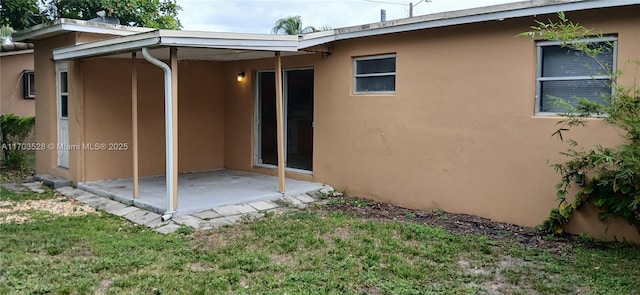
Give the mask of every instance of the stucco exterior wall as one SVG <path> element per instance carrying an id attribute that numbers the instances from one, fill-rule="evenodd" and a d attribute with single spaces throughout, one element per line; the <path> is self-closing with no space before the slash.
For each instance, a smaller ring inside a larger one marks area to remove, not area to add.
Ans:
<path id="1" fill-rule="evenodd" d="M 34 70 L 34 59 L 33 50 L 26 50 L 17 52 L 9 52 L 0 54 L 0 114 L 12 113 L 21 116 L 35 116 L 35 99 L 24 99 L 22 72 L 25 70 Z"/>
<path id="2" fill-rule="evenodd" d="M 554 185 L 560 180 L 549 165 L 562 159 L 557 152 L 569 147 L 551 136 L 560 117 L 538 117 L 534 116 L 535 100 L 536 49 L 534 40 L 513 37 L 533 24 L 534 17 L 412 32 L 337 42 L 331 45 L 332 54 L 324 59 L 319 56 L 283 59 L 283 68 L 312 65 L 315 70 L 314 172 L 312 176 L 290 173 L 289 176 L 323 182 L 355 195 L 412 208 L 434 209 L 478 215 L 500 221 L 529 226 L 538 225 L 547 217 L 550 209 L 557 205 Z M 225 109 L 226 127 L 225 168 L 272 173 L 276 171 L 251 167 L 254 148 L 253 112 L 256 82 L 250 79 L 244 84 L 231 84 L 227 91 Z M 618 67 L 623 68 L 627 59 L 637 57 L 640 50 L 637 28 L 640 22 L 637 18 L 638 9 L 607 9 L 592 13 L 568 13 L 570 18 L 604 33 L 618 35 Z M 397 57 L 397 91 L 391 95 L 353 95 L 353 76 L 352 57 L 394 53 Z M 606 232 L 604 224 L 597 221 L 593 213 L 578 214 L 568 228 L 573 232 L 587 232 L 597 237 L 619 237 L 640 241 L 637 231 L 623 222 L 616 222 Z M 572 130 L 570 135 L 586 147 L 601 143 L 613 145 L 621 142 L 617 131 L 598 119 L 589 121 L 588 128 Z M 226 77 L 231 80 L 234 72 L 272 68 L 273 60 L 230 63 Z M 623 83 L 629 83 L 629 77 L 624 77 Z M 539 16 L 543 20 L 553 16 Z"/>
<path id="3" fill-rule="evenodd" d="M 57 144 L 57 128 L 56 83 L 55 65 L 52 54 L 53 49 L 75 44 L 76 36 L 73 32 L 55 37 L 39 41 L 35 43 L 34 61 L 36 81 L 36 121 L 35 130 L 37 143 L 52 144 Z M 46 149 L 41 151 L 36 151 L 36 171 L 40 174 L 49 174 L 69 178 L 73 177 L 68 169 L 57 168 L 57 151 L 54 149 Z M 75 106 L 69 104 L 69 125 L 70 135 L 69 139 L 70 143 L 77 142 L 75 131 L 78 123 Z M 69 96 L 71 101 L 76 92 L 71 85 Z M 70 78 L 79 73 L 73 71 L 72 66 L 69 69 Z M 70 156 L 70 165 L 74 165 L 74 151 Z"/>
<path id="4" fill-rule="evenodd" d="M 85 175 L 77 181 L 130 177 L 132 172 L 131 60 L 115 59 L 92 59 L 83 61 L 82 68 L 84 75 L 84 143 L 128 143 L 127 151 L 85 151 L 83 156 Z M 179 172 L 214 170 L 224 167 L 224 119 L 223 86 L 219 72 L 222 64 L 214 62 L 202 62 L 180 61 L 178 69 L 179 75 L 178 89 L 179 103 L 178 108 Z M 163 76 L 161 69 L 139 58 L 137 65 L 138 69 L 138 107 L 140 176 L 159 175 L 165 173 L 164 99 Z"/>
<path id="5" fill-rule="evenodd" d="M 556 204 L 554 186 L 559 180 L 549 164 L 562 160 L 558 152 L 569 147 L 551 136 L 560 117 L 535 117 L 536 46 L 534 40 L 513 37 L 533 24 L 534 18 L 530 17 L 338 41 L 330 45 L 331 55 L 317 53 L 283 58 L 283 68 L 314 68 L 314 96 L 313 173 L 309 174 L 287 172 L 288 177 L 323 182 L 354 195 L 412 208 L 472 214 L 526 226 L 539 225 Z M 256 70 L 274 70 L 275 60 L 271 58 L 232 62 L 179 61 L 179 170 L 183 172 L 227 168 L 275 175 L 277 170 L 254 167 Z M 73 85 L 70 96 L 70 143 L 131 143 L 130 60 L 101 58 L 75 62 L 69 67 Z M 164 102 L 161 70 L 140 59 L 139 65 L 140 176 L 164 174 Z M 131 149 L 119 152 L 71 152 L 71 172 L 55 169 L 55 152 L 38 152 L 38 173 L 48 173 L 72 178 L 74 182 L 131 176 Z M 566 14 L 570 19 L 607 34 L 618 34 L 618 67 L 623 68 L 627 59 L 638 57 L 640 50 L 638 8 L 624 8 Z M 390 53 L 397 55 L 396 93 L 389 95 L 353 95 L 353 58 Z M 55 142 L 55 75 L 50 56 L 36 56 L 36 68 L 49 78 L 37 83 L 37 95 L 46 92 L 53 95 L 37 105 L 39 142 Z M 614 145 L 621 142 L 618 132 L 600 120 L 592 119 L 587 128 L 571 130 L 571 137 L 587 147 L 597 144 Z M 568 228 L 574 233 L 587 232 L 597 237 L 605 237 L 605 227 L 595 219 L 593 212 L 577 215 Z M 640 242 L 638 231 L 618 221 L 608 229 L 606 238 L 623 237 Z M 59 39 L 36 45 L 46 50 L 71 44 L 76 40 Z M 245 81 L 236 82 L 236 73 L 247 72 Z M 620 82 L 629 84 L 631 76 L 625 76 Z M 542 21 L 553 16 L 538 16 Z"/>

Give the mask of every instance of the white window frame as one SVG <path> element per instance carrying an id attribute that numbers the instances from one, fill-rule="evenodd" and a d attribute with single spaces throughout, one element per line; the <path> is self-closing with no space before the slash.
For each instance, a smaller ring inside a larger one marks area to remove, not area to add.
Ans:
<path id="1" fill-rule="evenodd" d="M 550 112 L 544 112 L 540 111 L 542 100 L 542 82 L 549 81 L 567 81 L 590 80 L 609 80 L 610 76 L 604 75 L 578 76 L 550 77 L 542 77 L 543 59 L 543 48 L 549 46 L 557 46 L 562 44 L 562 41 L 540 41 L 536 43 L 537 49 L 536 87 L 535 104 L 535 116 L 557 116 L 562 113 Z M 617 54 L 618 38 L 615 36 L 607 36 L 603 37 L 598 37 L 581 39 L 571 43 L 573 44 L 580 43 L 589 43 L 612 42 L 613 46 L 612 61 L 612 71 L 615 72 L 617 65 Z M 612 96 L 614 91 L 614 87 L 611 87 Z"/>
<path id="2" fill-rule="evenodd" d="M 353 57 L 353 94 L 395 94 L 397 90 L 397 54 L 393 54 L 388 54 L 371 56 L 359 57 Z M 396 66 L 396 70 L 393 72 L 378 73 L 364 74 L 357 74 L 357 62 L 364 60 L 371 60 L 384 59 L 386 58 L 395 58 Z M 358 78 L 375 77 L 381 77 L 384 76 L 395 76 L 394 91 L 358 91 L 357 82 Z"/>

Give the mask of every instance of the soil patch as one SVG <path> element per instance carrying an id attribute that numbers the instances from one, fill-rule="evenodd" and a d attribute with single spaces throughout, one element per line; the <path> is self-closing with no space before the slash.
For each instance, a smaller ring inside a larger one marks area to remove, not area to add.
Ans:
<path id="1" fill-rule="evenodd" d="M 494 221 L 473 215 L 449 213 L 437 210 L 431 211 L 408 209 L 384 203 L 379 203 L 368 200 L 364 200 L 347 196 L 334 198 L 325 206 L 323 210 L 336 211 L 378 220 L 396 220 L 421 224 L 442 228 L 452 233 L 465 234 L 477 234 L 486 236 L 491 239 L 506 242 L 516 242 L 530 248 L 539 248 L 558 253 L 565 253 L 570 252 L 572 247 L 569 243 L 574 244 L 578 243 L 593 248 L 603 248 L 619 246 L 619 244 L 595 241 L 586 241 L 578 240 L 576 236 L 566 235 L 550 239 L 532 228 Z"/>

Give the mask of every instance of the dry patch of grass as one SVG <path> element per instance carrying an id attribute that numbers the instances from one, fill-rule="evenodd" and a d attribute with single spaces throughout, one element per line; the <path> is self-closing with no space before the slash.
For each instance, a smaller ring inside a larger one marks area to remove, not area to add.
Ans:
<path id="1" fill-rule="evenodd" d="M 81 216 L 97 212 L 93 208 L 75 200 L 57 196 L 52 199 L 33 200 L 13 201 L 0 201 L 0 224 L 7 223 L 22 223 L 31 221 L 32 217 L 35 212 L 43 212 L 58 216 Z"/>

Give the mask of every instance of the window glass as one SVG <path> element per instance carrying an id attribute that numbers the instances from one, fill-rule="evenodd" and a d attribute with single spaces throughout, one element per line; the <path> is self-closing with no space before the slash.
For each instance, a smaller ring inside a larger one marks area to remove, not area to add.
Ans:
<path id="1" fill-rule="evenodd" d="M 386 92 L 395 90 L 395 76 L 379 76 L 375 77 L 368 77 L 356 78 L 356 92 Z"/>
<path id="2" fill-rule="evenodd" d="M 61 117 L 66 118 L 68 117 L 68 96 L 66 95 L 62 95 L 61 98 Z"/>
<path id="3" fill-rule="evenodd" d="M 395 57 L 391 57 L 389 58 L 374 59 L 364 60 L 358 60 L 356 68 L 356 74 L 361 74 L 384 73 L 395 73 L 396 67 Z"/>
<path id="4" fill-rule="evenodd" d="M 611 97 L 612 88 L 609 74 L 615 70 L 615 40 L 609 39 L 592 42 L 589 46 L 594 49 L 598 49 L 599 53 L 594 57 L 589 56 L 582 51 L 558 44 L 540 45 L 539 55 L 540 63 L 537 80 L 538 97 L 536 112 L 545 113 L 565 113 L 569 110 L 569 106 L 576 106 L 580 98 L 606 105 Z"/>
<path id="5" fill-rule="evenodd" d="M 386 55 L 377 57 L 355 58 L 354 61 L 354 75 L 354 92 L 359 93 L 391 93 L 395 92 L 396 84 L 396 57 L 393 55 Z"/>
<path id="6" fill-rule="evenodd" d="M 67 81 L 67 72 L 60 72 L 60 82 L 61 92 L 64 93 L 68 92 Z"/>

